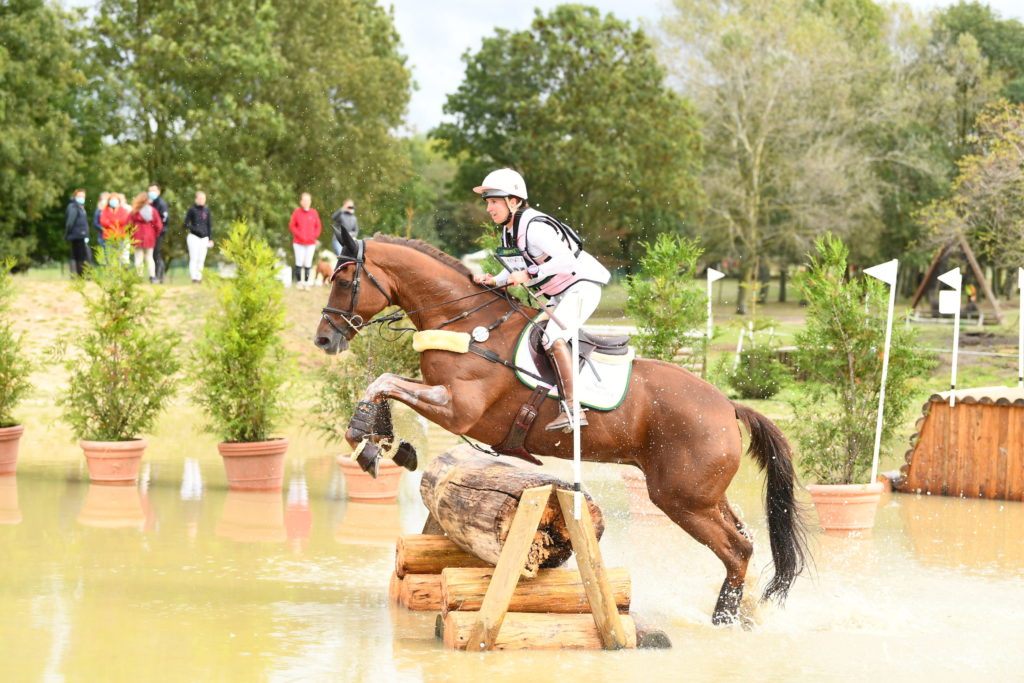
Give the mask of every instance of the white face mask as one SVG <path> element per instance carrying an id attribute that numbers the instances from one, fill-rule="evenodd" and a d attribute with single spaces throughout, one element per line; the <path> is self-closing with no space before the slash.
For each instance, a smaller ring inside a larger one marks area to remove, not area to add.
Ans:
<path id="1" fill-rule="evenodd" d="M 111 208 L 117 208 L 119 205 L 119 200 L 115 199 L 110 199 L 112 200 L 108 200 L 108 206 Z"/>

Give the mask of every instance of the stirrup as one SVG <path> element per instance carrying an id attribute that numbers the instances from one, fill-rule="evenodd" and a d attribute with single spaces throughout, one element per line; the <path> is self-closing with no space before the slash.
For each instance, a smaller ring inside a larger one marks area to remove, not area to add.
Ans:
<path id="1" fill-rule="evenodd" d="M 573 432 L 574 419 L 570 410 L 563 404 L 558 416 L 544 427 L 546 431 L 561 431 L 567 433 Z M 578 418 L 580 428 L 589 425 L 585 415 L 586 409 L 581 406 Z"/>

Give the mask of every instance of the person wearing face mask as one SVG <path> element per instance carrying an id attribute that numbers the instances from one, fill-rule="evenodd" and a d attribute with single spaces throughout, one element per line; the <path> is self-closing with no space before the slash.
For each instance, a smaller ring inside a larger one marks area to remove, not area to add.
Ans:
<path id="1" fill-rule="evenodd" d="M 166 202 L 161 196 L 161 189 L 157 184 L 153 183 L 148 187 L 147 194 L 149 202 L 159 214 L 163 226 L 168 225 L 169 212 L 169 208 Z M 162 231 L 158 236 L 154 248 L 153 257 L 156 267 L 156 282 L 163 283 L 165 273 L 166 265 L 161 253 L 161 247 L 164 235 L 167 231 Z"/>
<path id="2" fill-rule="evenodd" d="M 141 277 L 144 265 L 148 273 L 150 283 L 157 283 L 155 260 L 153 255 L 158 236 L 164 232 L 162 220 L 156 208 L 150 204 L 150 200 L 146 193 L 139 193 L 133 201 L 128 220 L 135 226 L 132 241 L 135 248 L 134 254 L 136 270 Z"/>
<path id="3" fill-rule="evenodd" d="M 208 249 L 213 245 L 212 236 L 212 218 L 206 204 L 206 196 L 204 192 L 197 190 L 194 203 L 186 212 L 185 222 L 187 246 L 189 254 L 189 268 L 192 284 L 201 284 L 203 270 Z"/>
<path id="4" fill-rule="evenodd" d="M 99 197 L 96 207 L 93 214 L 92 225 L 95 229 L 97 234 L 97 244 L 100 248 L 105 250 L 105 240 L 103 234 L 103 228 L 100 222 L 102 211 L 106 208 L 108 200 L 110 196 L 110 192 L 102 192 Z"/>
<path id="5" fill-rule="evenodd" d="M 545 427 L 549 431 L 571 431 L 573 423 L 571 412 L 573 396 L 572 358 L 568 343 L 597 307 L 601 298 L 602 288 L 610 279 L 610 272 L 582 247 L 582 241 L 573 230 L 556 219 L 529 206 L 525 181 L 518 172 L 508 168 L 496 170 L 487 175 L 480 186 L 472 189 L 486 201 L 486 210 L 501 232 L 501 246 L 494 255 L 505 268 L 496 277 L 488 274 L 473 276 L 476 283 L 494 286 L 522 285 L 546 297 L 553 306 L 553 314 L 545 326 L 544 345 L 556 374 L 561 404 L 560 414 Z M 578 418 L 581 427 L 589 424 L 582 410 Z"/>
<path id="6" fill-rule="evenodd" d="M 322 230 L 321 222 L 317 210 L 311 207 L 311 194 L 303 193 L 300 198 L 300 206 L 294 210 L 289 223 L 289 229 L 293 237 L 293 247 L 295 262 L 293 269 L 293 277 L 299 288 L 309 289 L 309 277 L 317 242 Z"/>
<path id="7" fill-rule="evenodd" d="M 71 244 L 71 267 L 73 274 L 80 277 L 83 273 L 84 265 L 89 262 L 87 242 L 89 234 L 89 225 L 87 215 L 84 206 L 86 195 L 85 189 L 76 189 L 73 193 L 66 209 L 64 238 Z"/>
<path id="8" fill-rule="evenodd" d="M 343 203 L 342 207 L 331 215 L 332 235 L 332 247 L 336 255 L 340 256 L 342 248 L 341 243 L 342 230 L 347 231 L 354 240 L 358 235 L 358 223 L 355 214 L 355 209 L 354 200 L 350 199 L 346 199 Z"/>

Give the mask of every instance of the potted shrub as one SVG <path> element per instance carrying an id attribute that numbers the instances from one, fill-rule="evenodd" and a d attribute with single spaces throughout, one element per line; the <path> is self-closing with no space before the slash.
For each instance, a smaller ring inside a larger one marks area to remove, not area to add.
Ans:
<path id="1" fill-rule="evenodd" d="M 215 305 L 210 312 L 193 356 L 197 403 L 205 409 L 209 421 L 208 428 L 222 439 L 218 449 L 223 458 L 229 486 L 233 490 L 278 490 L 282 488 L 284 458 L 288 447 L 288 439 L 272 437 L 272 432 L 284 414 L 283 389 L 289 370 L 282 339 L 285 317 L 282 284 L 276 279 L 277 259 L 266 241 L 254 235 L 245 222 L 235 221 L 226 239 L 220 242 L 222 253 L 235 265 L 235 277 L 214 279 Z"/>
<path id="2" fill-rule="evenodd" d="M 91 480 L 98 483 L 130 484 L 135 481 L 146 443 L 139 435 L 150 430 L 167 400 L 173 395 L 179 363 L 174 354 L 178 336 L 159 325 L 158 295 L 141 286 L 142 282 L 134 269 L 121 264 L 119 257 L 130 236 L 123 235 L 107 239 L 108 249 L 96 251 L 97 268 L 87 267 L 86 278 L 73 281 L 73 286 L 85 300 L 89 329 L 77 345 L 82 355 L 73 354 L 65 361 L 70 377 L 68 393 L 59 401 L 64 409 L 64 418 L 79 441 L 87 460 Z"/>
<path id="3" fill-rule="evenodd" d="M 740 353 L 737 364 L 734 356 L 723 358 L 725 370 L 725 381 L 742 400 L 765 400 L 773 398 L 789 380 L 790 372 L 778 357 L 778 342 L 776 337 L 769 337 L 770 329 L 775 326 L 775 321 L 768 319 L 758 319 L 751 328 L 756 332 L 751 334 Z"/>
<path id="4" fill-rule="evenodd" d="M 13 409 L 30 387 L 28 377 L 31 370 L 31 365 L 23 353 L 20 335 L 15 335 L 10 321 L 5 318 L 13 295 L 13 286 L 9 275 L 14 263 L 12 259 L 0 261 L 0 475 L 14 474 L 16 469 L 20 440 L 24 430 L 24 426 L 16 422 L 13 416 Z"/>
<path id="5" fill-rule="evenodd" d="M 847 249 L 839 239 L 827 234 L 818 240 L 808 271 L 800 276 L 797 284 L 808 304 L 806 327 L 797 337 L 797 369 L 806 377 L 801 398 L 793 403 L 795 418 L 791 426 L 800 448 L 800 463 L 804 474 L 816 482 L 808 487 L 824 528 L 832 531 L 870 530 L 883 485 L 868 480 L 872 462 L 880 385 L 888 301 L 887 287 L 871 277 L 847 278 Z M 933 365 L 932 360 L 913 351 L 917 330 L 895 327 L 892 334 L 882 431 L 882 444 L 889 441 L 911 402 L 915 380 L 925 376 Z"/>
<path id="6" fill-rule="evenodd" d="M 419 355 L 405 337 L 390 341 L 376 335 L 360 334 L 352 340 L 349 352 L 328 360 L 325 368 L 317 402 L 313 410 L 314 420 L 308 426 L 321 433 L 327 443 L 342 442 L 348 422 L 369 383 L 382 373 L 389 372 L 406 377 L 419 375 Z M 379 459 L 375 476 L 363 470 L 349 452 L 338 455 L 337 461 L 345 477 L 347 494 L 351 500 L 366 502 L 390 502 L 396 500 L 404 468 L 387 457 Z M 381 442 L 385 455 L 392 454 L 402 441 L 393 436 Z M 414 425 L 402 425 L 399 430 L 405 434 Z M 405 467 L 415 470 L 415 456 Z M 406 319 L 398 327 L 412 327 L 411 322 Z M 414 427 L 422 430 L 417 420 Z M 395 308 L 384 312 L 389 313 L 399 309 Z M 390 411 L 386 415 L 390 420 Z"/>

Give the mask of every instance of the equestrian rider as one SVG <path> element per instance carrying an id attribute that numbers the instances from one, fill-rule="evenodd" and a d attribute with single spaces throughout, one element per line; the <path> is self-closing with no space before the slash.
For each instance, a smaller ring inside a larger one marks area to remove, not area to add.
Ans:
<path id="1" fill-rule="evenodd" d="M 582 250 L 582 242 L 572 229 L 550 216 L 530 207 L 526 201 L 528 196 L 525 181 L 518 172 L 506 168 L 491 172 L 474 191 L 485 199 L 490 217 L 501 230 L 501 247 L 495 255 L 505 268 L 496 277 L 488 274 L 473 277 L 475 282 L 493 286 L 524 285 L 546 296 L 553 304 L 553 314 L 545 328 L 544 346 L 555 370 L 561 401 L 560 414 L 545 427 L 549 431 L 572 431 L 573 380 L 571 355 L 568 344 L 576 330 L 582 326 L 598 306 L 603 286 L 608 283 L 611 274 L 593 256 Z M 578 420 L 581 427 L 588 424 L 582 410 Z"/>

